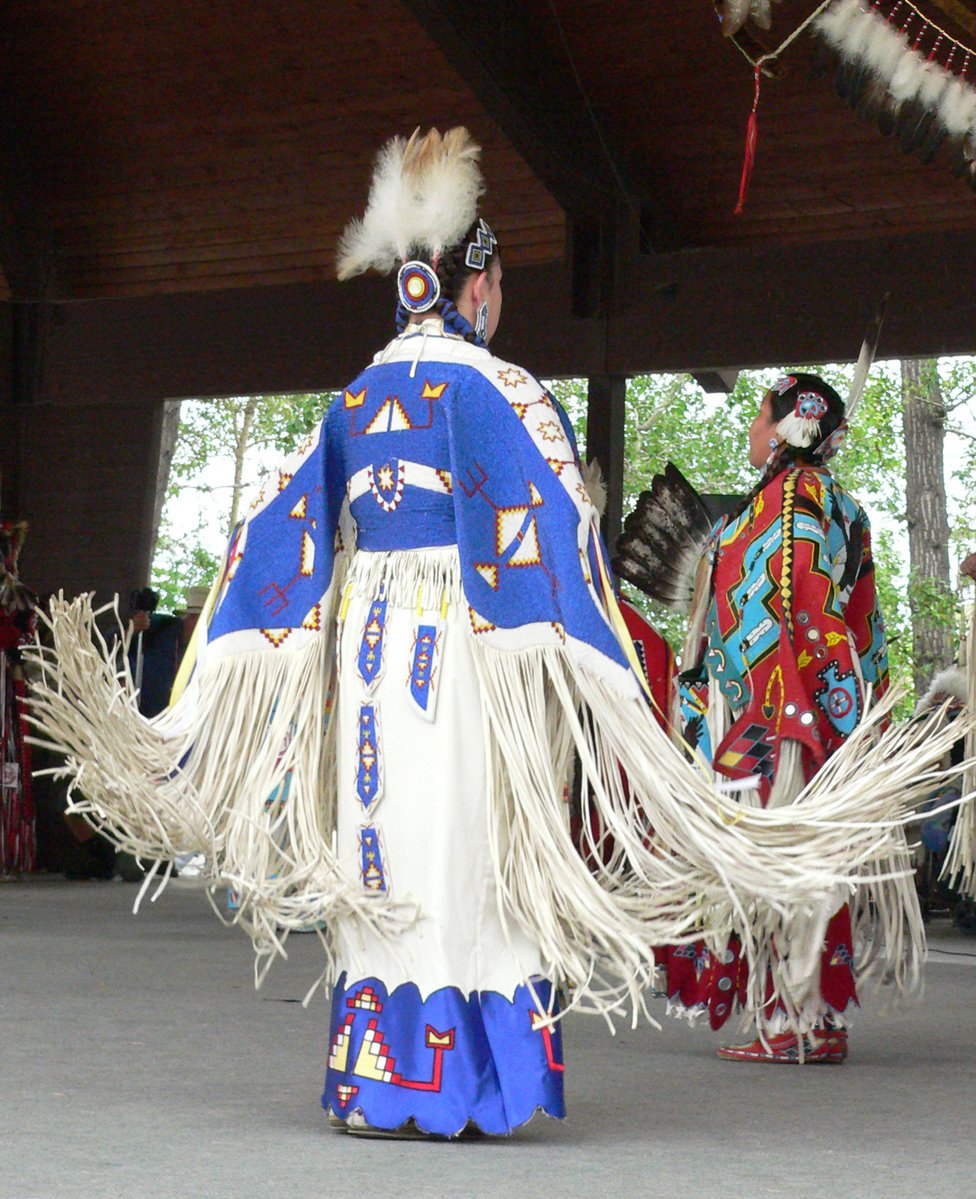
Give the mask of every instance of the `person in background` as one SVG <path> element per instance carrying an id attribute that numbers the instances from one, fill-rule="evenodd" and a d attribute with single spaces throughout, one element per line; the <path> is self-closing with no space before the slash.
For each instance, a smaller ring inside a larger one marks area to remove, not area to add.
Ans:
<path id="1" fill-rule="evenodd" d="M 710 566 L 699 578 L 680 679 L 683 742 L 700 752 L 744 799 L 766 807 L 789 805 L 856 727 L 862 714 L 862 683 L 877 699 L 886 691 L 888 675 L 884 627 L 875 591 L 867 514 L 834 480 L 826 465 L 845 430 L 845 406 L 835 390 L 816 375 L 797 372 L 778 381 L 764 397 L 749 432 L 750 464 L 762 474 L 751 494 L 713 527 L 704 559 Z M 810 976 L 807 992 L 793 1013 L 772 1001 L 759 1018 L 755 1041 L 721 1048 L 718 1056 L 731 1061 L 767 1063 L 841 1063 L 847 1056 L 846 1012 L 857 1004 L 850 912 L 846 905 L 811 922 L 801 944 L 770 946 L 771 969 L 792 959 L 822 963 Z M 745 1000 L 748 969 L 734 940 L 724 951 L 712 952 L 702 942 L 663 949 L 669 1012 L 721 1028 Z"/>

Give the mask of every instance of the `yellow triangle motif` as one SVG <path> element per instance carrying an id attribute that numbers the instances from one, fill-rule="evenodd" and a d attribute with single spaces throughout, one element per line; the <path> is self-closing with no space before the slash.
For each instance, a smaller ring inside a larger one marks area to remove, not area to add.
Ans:
<path id="1" fill-rule="evenodd" d="M 321 630 L 321 604 L 315 604 L 303 621 L 301 626 L 304 630 L 317 632 Z"/>
<path id="2" fill-rule="evenodd" d="M 436 385 L 425 382 L 421 395 L 421 399 L 430 400 L 439 400 L 448 386 L 447 382 Z"/>
<path id="3" fill-rule="evenodd" d="M 541 561 L 541 554 L 538 539 L 536 519 L 532 517 L 527 528 L 520 545 L 506 564 L 510 567 L 522 567 L 539 565 Z"/>
<path id="4" fill-rule="evenodd" d="M 485 633 L 495 630 L 496 626 L 492 623 L 481 616 L 469 604 L 469 618 L 472 630 L 476 634 Z"/>
<path id="5" fill-rule="evenodd" d="M 507 548 L 516 538 L 529 511 L 529 507 L 517 507 L 515 508 L 503 509 L 496 513 L 496 552 L 500 557 Z"/>
<path id="6" fill-rule="evenodd" d="M 314 567 L 315 545 L 308 531 L 303 531 L 302 537 L 301 558 L 300 572 L 303 577 L 310 577 L 313 573 Z"/>
<path id="7" fill-rule="evenodd" d="M 492 589 L 497 591 L 498 587 L 498 566 L 493 564 L 475 564 L 475 569 L 488 584 Z"/>
<path id="8" fill-rule="evenodd" d="M 338 1072 L 343 1073 L 347 1070 L 349 1049 L 351 1037 L 351 1027 L 347 1024 L 343 1024 L 337 1031 L 329 1059 L 329 1067 Z"/>
<path id="9" fill-rule="evenodd" d="M 353 1072 L 357 1076 L 381 1082 L 390 1081 L 394 1066 L 384 1046 L 382 1036 L 373 1029 L 368 1029 L 358 1052 Z"/>
<path id="10" fill-rule="evenodd" d="M 387 399 L 380 408 L 365 430 L 367 434 L 402 431 L 409 431 L 412 426 L 399 398 L 394 396 Z"/>
<path id="11" fill-rule="evenodd" d="M 345 391 L 344 400 L 345 409 L 352 409 L 360 407 L 364 404 L 368 390 L 365 387 L 363 390 L 355 394 L 348 390 Z"/>

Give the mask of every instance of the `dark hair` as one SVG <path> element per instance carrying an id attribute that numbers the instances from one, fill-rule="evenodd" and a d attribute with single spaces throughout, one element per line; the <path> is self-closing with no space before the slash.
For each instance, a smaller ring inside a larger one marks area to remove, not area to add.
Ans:
<path id="1" fill-rule="evenodd" d="M 470 267 L 466 260 L 469 246 L 478 239 L 481 221 L 478 217 L 457 244 L 439 255 L 435 266 L 426 252 L 415 252 L 411 256 L 433 267 L 440 284 L 440 297 L 434 309 L 442 316 L 445 326 L 474 344 L 482 344 L 471 325 L 457 310 L 456 303 L 469 278 L 485 271 L 490 272 L 499 255 L 496 241 L 493 252 L 487 254 L 484 266 L 480 268 Z M 397 327 L 402 333 L 411 316 L 401 304 L 397 312 Z"/>
<path id="2" fill-rule="evenodd" d="M 151 613 L 155 611 L 158 605 L 159 600 L 159 596 L 157 592 L 148 586 L 141 589 L 133 591 L 130 598 L 130 605 L 133 612 L 140 611 Z"/>
<path id="3" fill-rule="evenodd" d="M 820 419 L 820 432 L 815 444 L 808 447 L 800 447 L 790 444 L 790 453 L 794 460 L 803 463 L 811 463 L 819 461 L 816 451 L 838 428 L 845 415 L 845 404 L 835 389 L 814 373 L 792 372 L 769 391 L 771 416 L 778 422 L 794 411 L 799 395 L 804 392 L 814 392 L 827 404 L 827 411 Z M 789 386 L 783 386 L 789 380 Z"/>
<path id="4" fill-rule="evenodd" d="M 441 294 L 444 299 L 456 304 L 468 279 L 485 271 L 491 271 L 492 265 L 496 260 L 497 249 L 491 254 L 483 267 L 478 269 L 469 266 L 465 260 L 468 248 L 477 236 L 480 220 L 476 219 L 455 247 L 445 251 L 439 256 L 435 269 L 441 285 Z"/>
<path id="5" fill-rule="evenodd" d="M 777 423 L 794 411 L 798 396 L 805 391 L 812 391 L 819 395 L 827 405 L 827 412 L 820 419 L 820 435 L 812 446 L 801 448 L 783 441 L 770 457 L 757 483 L 725 519 L 725 526 L 729 527 L 749 506 L 776 475 L 797 465 L 822 465 L 822 460 L 816 452 L 838 428 L 844 419 L 846 407 L 836 390 L 815 374 L 803 372 L 791 372 L 766 392 L 770 400 L 771 415 Z"/>

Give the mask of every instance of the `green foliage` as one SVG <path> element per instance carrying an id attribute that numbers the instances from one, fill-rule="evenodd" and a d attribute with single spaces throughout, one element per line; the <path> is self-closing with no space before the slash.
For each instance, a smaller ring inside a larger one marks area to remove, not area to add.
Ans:
<path id="1" fill-rule="evenodd" d="M 624 513 L 631 510 L 639 494 L 670 459 L 700 492 L 745 494 L 757 479 L 748 462 L 748 430 L 766 390 L 783 372 L 779 370 L 741 371 L 733 392 L 728 397 L 708 396 L 686 375 L 637 376 L 628 382 L 625 442 Z M 871 518 L 877 586 L 888 632 L 893 679 L 911 689 L 913 668 L 909 598 L 909 584 L 905 504 L 905 465 L 900 368 L 897 362 L 875 363 L 845 445 L 830 465 L 840 484 L 861 502 Z M 948 474 L 956 485 L 950 495 L 950 520 L 957 559 L 976 547 L 976 436 L 967 402 L 976 394 L 976 359 L 955 359 L 939 363 L 940 383 L 953 416 L 949 426 L 965 446 L 965 453 L 947 460 Z M 586 441 L 586 380 L 564 380 L 550 386 L 567 409 L 582 446 Z M 629 589 L 628 594 L 662 633 L 680 651 L 686 620 Z M 924 587 L 925 612 L 957 626 L 959 619 L 958 605 L 941 589 Z M 818 373 L 844 396 L 848 393 L 854 366 L 795 366 Z"/>
<path id="2" fill-rule="evenodd" d="M 246 454 L 256 449 L 272 449 L 284 456 L 291 452 L 303 436 L 316 426 L 333 397 L 330 393 L 219 398 L 184 403 L 181 413 L 181 428 L 171 467 L 170 488 L 198 477 L 215 458 L 235 455 L 239 450 Z"/>
<path id="3" fill-rule="evenodd" d="M 186 591 L 192 587 L 210 587 L 219 568 L 218 557 L 206 548 L 202 541 L 206 531 L 203 522 L 198 522 L 197 527 L 177 540 L 163 524 L 157 542 L 152 575 L 152 587 L 160 594 L 160 610 L 167 612 L 181 611 L 185 606 Z"/>
<path id="4" fill-rule="evenodd" d="M 781 370 L 741 371 L 734 390 L 728 397 L 706 396 L 688 375 L 644 375 L 628 381 L 625 441 L 624 512 L 631 510 L 638 496 L 670 459 L 701 492 L 745 494 L 757 479 L 748 462 L 747 432 L 765 392 Z M 959 627 L 959 605 L 941 588 L 909 582 L 905 528 L 905 464 L 899 363 L 876 363 L 847 441 L 831 466 L 840 483 L 864 505 L 872 520 L 877 587 L 888 630 L 893 679 L 911 686 L 912 666 L 910 595 L 919 598 L 926 614 Z M 254 483 L 275 459 L 285 456 L 313 428 L 333 397 L 327 394 L 232 398 L 185 405 L 167 493 L 170 498 L 190 491 L 219 498 L 224 511 L 219 521 L 225 534 L 242 488 Z M 976 428 L 969 402 L 976 393 L 976 358 L 940 360 L 939 379 L 949 414 L 950 450 L 947 455 L 952 553 L 957 561 L 976 546 Z M 187 586 L 209 584 L 217 567 L 217 556 L 206 540 L 213 541 L 213 519 L 199 516 L 191 532 L 176 532 L 166 503 L 152 576 L 167 608 L 180 607 Z M 549 384 L 571 418 L 581 445 L 586 446 L 586 380 L 561 380 Z M 681 648 L 685 619 L 653 604 L 639 593 L 631 596 L 672 644 Z M 852 366 L 807 366 L 847 395 Z M 223 474 L 213 474 L 214 461 L 226 465 Z"/>
<path id="5" fill-rule="evenodd" d="M 317 424 L 334 397 L 330 394 L 311 393 L 303 394 L 243 397 L 183 402 L 179 432 L 173 456 L 152 571 L 152 586 L 160 592 L 160 610 L 182 609 L 187 587 L 210 585 L 220 563 L 214 545 L 227 537 L 241 509 L 243 496 L 280 460 L 288 455 Z M 188 493 L 199 498 L 194 523 L 186 530 L 186 516 L 174 517 L 178 498 L 185 509 Z"/>

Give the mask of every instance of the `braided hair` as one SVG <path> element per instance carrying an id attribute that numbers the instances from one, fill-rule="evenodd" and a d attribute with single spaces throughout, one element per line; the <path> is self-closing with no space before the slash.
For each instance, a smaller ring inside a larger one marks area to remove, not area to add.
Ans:
<path id="1" fill-rule="evenodd" d="M 456 303 L 469 279 L 483 271 L 491 272 L 496 255 L 492 253 L 482 268 L 470 267 L 466 260 L 468 248 L 477 237 L 481 223 L 480 219 L 476 219 L 455 246 L 436 256 L 432 262 L 430 255 L 423 252 L 412 253 L 411 257 L 430 266 L 436 274 L 440 287 L 440 296 L 434 308 L 443 320 L 446 328 L 462 337 L 471 344 L 480 345 L 485 344 L 464 316 L 458 311 Z M 401 303 L 397 309 L 397 327 L 399 332 L 403 332 L 410 320 L 411 314 Z"/>

